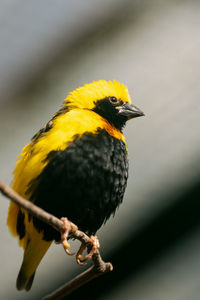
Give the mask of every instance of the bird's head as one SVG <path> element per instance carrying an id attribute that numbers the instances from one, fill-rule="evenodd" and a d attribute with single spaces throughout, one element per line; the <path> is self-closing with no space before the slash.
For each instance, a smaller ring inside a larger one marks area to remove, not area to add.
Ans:
<path id="1" fill-rule="evenodd" d="M 84 109 L 91 110 L 98 114 L 104 118 L 118 129 L 122 130 L 127 120 L 144 115 L 142 111 L 132 104 L 128 90 L 126 86 L 122 84 L 115 80 L 111 81 L 100 80 L 98 81 L 94 81 L 91 83 L 80 87 L 73 91 L 67 96 L 63 105 L 67 105 L 69 110 L 76 109 Z"/>

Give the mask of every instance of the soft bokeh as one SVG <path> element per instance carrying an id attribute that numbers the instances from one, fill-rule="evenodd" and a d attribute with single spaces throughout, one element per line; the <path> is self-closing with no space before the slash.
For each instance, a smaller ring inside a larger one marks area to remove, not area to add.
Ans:
<path id="1" fill-rule="evenodd" d="M 125 131 L 126 140 L 128 145 L 130 166 L 128 187 L 123 204 L 112 219 L 100 230 L 101 252 L 104 258 L 114 262 L 114 272 L 104 279 L 97 280 L 81 292 L 89 292 L 95 287 L 95 299 L 180 300 L 199 300 L 200 264 L 199 198 L 200 152 L 199 118 L 200 114 L 200 16 L 200 1 L 158 0 L 109 0 L 59 1 L 47 0 L 39 1 L 5 0 L 0 2 L 0 39 L 1 43 L 0 60 L 0 178 L 9 185 L 16 159 L 23 147 L 40 127 L 44 125 L 59 108 L 65 96 L 76 87 L 88 82 L 99 79 L 116 79 L 128 86 L 133 102 L 145 112 L 146 116 L 129 122 Z M 6 218 L 9 201 L 1 195 L 0 219 L 1 233 L 0 262 L 0 299 L 38 299 L 81 271 L 72 257 L 67 257 L 61 247 L 53 245 L 38 268 L 32 289 L 29 293 L 16 291 L 15 282 L 22 258 L 22 251 L 6 227 Z"/>

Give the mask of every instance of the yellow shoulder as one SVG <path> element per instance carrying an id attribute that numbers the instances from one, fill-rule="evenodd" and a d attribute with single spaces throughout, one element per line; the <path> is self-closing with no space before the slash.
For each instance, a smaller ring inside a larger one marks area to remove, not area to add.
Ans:
<path id="1" fill-rule="evenodd" d="M 12 184 L 13 189 L 21 195 L 26 198 L 30 195 L 26 194 L 27 188 L 30 181 L 38 176 L 46 165 L 47 163 L 46 158 L 48 154 L 52 151 L 60 150 L 64 150 L 74 138 L 76 135 L 82 136 L 86 132 L 90 132 L 95 134 L 99 128 L 105 129 L 110 135 L 116 138 L 124 141 L 124 137 L 122 133 L 117 129 L 110 125 L 107 121 L 97 114 L 91 111 L 87 110 L 74 109 L 65 114 L 61 115 L 53 120 L 52 128 L 49 131 L 42 133 L 41 137 L 34 143 L 33 141 L 26 145 L 21 153 L 17 162 L 16 167 L 14 171 L 14 178 Z"/>

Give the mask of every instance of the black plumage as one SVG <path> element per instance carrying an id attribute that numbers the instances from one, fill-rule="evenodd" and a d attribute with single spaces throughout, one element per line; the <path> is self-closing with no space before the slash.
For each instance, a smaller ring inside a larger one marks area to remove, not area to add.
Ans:
<path id="1" fill-rule="evenodd" d="M 82 230 L 90 235 L 95 233 L 101 226 L 115 211 L 118 206 L 122 201 L 126 186 L 128 174 L 128 167 L 127 152 L 125 144 L 122 140 L 117 139 L 110 135 L 105 130 L 99 129 L 97 134 L 87 132 L 81 137 L 77 136 L 68 146 L 64 151 L 56 151 L 50 152 L 47 158 L 48 163 L 39 176 L 30 182 L 29 189 L 29 193 L 32 189 L 31 199 L 36 205 L 40 206 L 45 210 L 59 217 L 66 216 Z M 60 240 L 60 234 L 50 227 L 39 220 L 33 217 L 34 226 L 40 231 L 44 231 L 44 239 L 48 241 L 53 239 Z"/>

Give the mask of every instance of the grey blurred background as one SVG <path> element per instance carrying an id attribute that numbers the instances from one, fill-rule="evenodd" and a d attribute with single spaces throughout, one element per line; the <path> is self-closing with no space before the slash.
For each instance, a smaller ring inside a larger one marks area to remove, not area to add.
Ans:
<path id="1" fill-rule="evenodd" d="M 200 226 L 199 209 L 200 139 L 199 130 L 200 100 L 200 2 L 196 0 L 140 0 L 104 0 L 64 1 L 42 0 L 44 1 L 4 0 L 0 4 L 0 170 L 0 177 L 7 185 L 11 181 L 16 159 L 22 148 L 40 127 L 44 125 L 59 108 L 65 96 L 73 89 L 85 83 L 100 79 L 116 79 L 128 86 L 133 102 L 145 112 L 146 116 L 132 121 L 126 125 L 125 135 L 129 150 L 130 169 L 128 186 L 123 204 L 112 219 L 99 232 L 102 256 L 114 263 L 114 271 L 110 275 L 95 281 L 70 298 L 90 293 L 94 299 L 181 300 L 198 300 L 200 292 Z M 22 259 L 23 250 L 18 247 L 17 240 L 11 236 L 6 226 L 8 200 L 0 195 L 0 223 L 1 228 L 0 267 L 0 299 L 38 299 L 77 274 L 82 270 L 71 257 L 66 256 L 62 248 L 56 245 L 52 246 L 39 266 L 33 286 L 29 293 L 16 291 L 15 282 Z"/>

